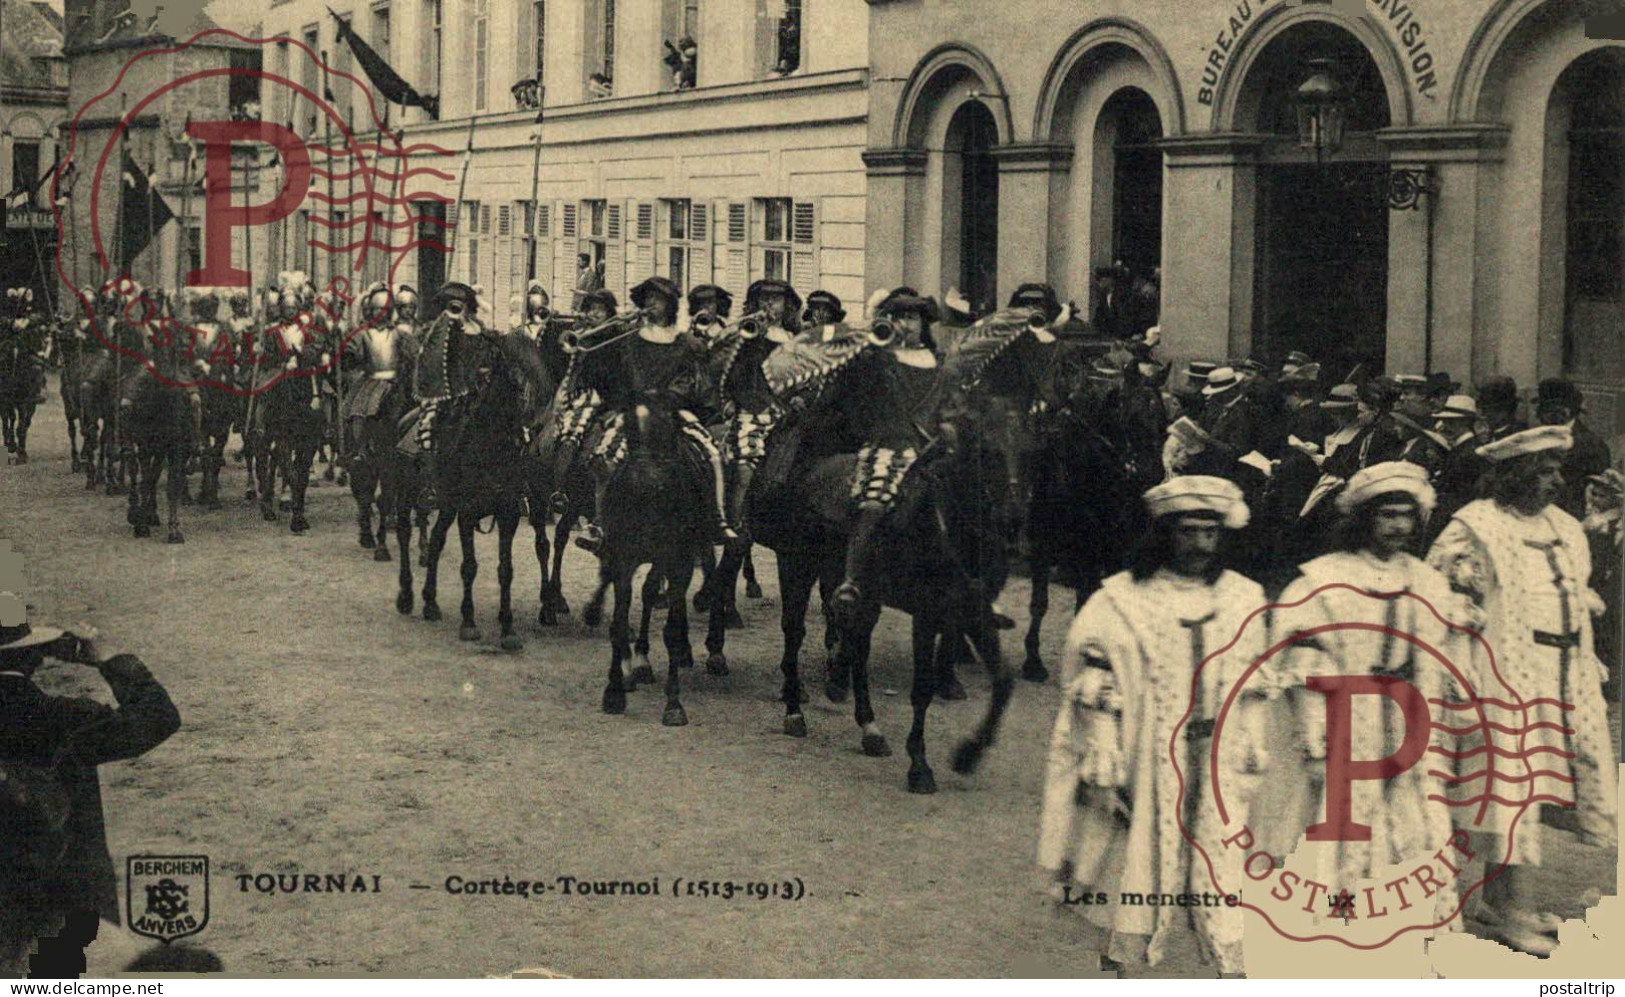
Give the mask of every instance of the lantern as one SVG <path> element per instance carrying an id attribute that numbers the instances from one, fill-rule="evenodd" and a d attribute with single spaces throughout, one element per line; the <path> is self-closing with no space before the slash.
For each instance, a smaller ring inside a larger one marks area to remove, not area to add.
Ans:
<path id="1" fill-rule="evenodd" d="M 1323 154 L 1335 152 L 1342 145 L 1347 118 L 1348 100 L 1346 92 L 1336 76 L 1334 63 L 1326 58 L 1309 61 L 1310 75 L 1294 92 L 1300 147 L 1314 150 L 1318 160 Z"/>

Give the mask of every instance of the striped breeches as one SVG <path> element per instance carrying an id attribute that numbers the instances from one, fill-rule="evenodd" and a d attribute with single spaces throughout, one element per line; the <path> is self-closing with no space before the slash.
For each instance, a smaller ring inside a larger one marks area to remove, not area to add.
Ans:
<path id="1" fill-rule="evenodd" d="M 912 447 L 900 450 L 866 444 L 859 452 L 851 489 L 852 498 L 862 507 L 888 509 L 895 503 L 900 486 L 918 456 L 917 451 Z"/>

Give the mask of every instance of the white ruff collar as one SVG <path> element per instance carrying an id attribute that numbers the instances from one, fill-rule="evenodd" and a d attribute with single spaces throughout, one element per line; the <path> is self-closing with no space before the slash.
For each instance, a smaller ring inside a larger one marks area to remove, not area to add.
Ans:
<path id="1" fill-rule="evenodd" d="M 899 362 L 912 367 L 923 369 L 934 369 L 939 365 L 934 352 L 924 348 L 900 348 L 895 351 L 894 355 Z"/>

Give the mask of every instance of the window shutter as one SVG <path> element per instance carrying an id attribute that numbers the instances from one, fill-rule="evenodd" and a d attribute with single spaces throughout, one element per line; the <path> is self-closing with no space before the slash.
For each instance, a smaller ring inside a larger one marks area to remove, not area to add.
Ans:
<path id="1" fill-rule="evenodd" d="M 509 205 L 504 205 L 499 206 L 497 218 L 498 230 L 497 235 L 502 238 L 511 234 L 511 209 Z"/>
<path id="2" fill-rule="evenodd" d="M 727 205 L 727 244 L 723 285 L 736 299 L 742 301 L 749 283 L 748 260 L 749 243 L 748 238 L 748 203 L 740 201 L 729 201 Z"/>
<path id="3" fill-rule="evenodd" d="M 690 287 L 713 283 L 713 254 L 711 223 L 712 216 L 709 202 L 695 200 L 691 205 L 690 228 L 691 250 L 689 259 Z"/>
<path id="4" fill-rule="evenodd" d="M 558 215 L 560 222 L 560 235 L 554 242 L 554 297 L 563 309 L 563 302 L 570 302 L 569 311 L 577 310 L 573 294 L 576 277 L 577 235 L 577 205 L 573 202 L 561 202 L 558 207 Z"/>
<path id="5" fill-rule="evenodd" d="M 628 288 L 634 287 L 652 274 L 642 269 L 642 257 L 640 251 L 640 237 L 642 229 L 638 222 L 638 202 L 629 199 L 625 204 L 626 217 L 627 222 L 624 243 L 626 252 L 625 261 L 625 281 Z"/>
<path id="6" fill-rule="evenodd" d="M 792 216 L 792 241 L 791 284 L 803 300 L 820 286 L 820 237 L 818 201 L 798 201 L 793 203 Z"/>
<path id="7" fill-rule="evenodd" d="M 659 201 L 656 212 L 653 238 L 650 240 L 653 254 L 655 275 L 671 279 L 668 248 L 670 241 L 670 217 L 673 201 Z"/>
<path id="8" fill-rule="evenodd" d="M 551 237 L 551 204 L 543 202 L 537 206 L 535 234 L 540 237 Z"/>
<path id="9" fill-rule="evenodd" d="M 641 279 L 655 275 L 655 227 L 654 223 L 655 207 L 654 202 L 647 201 L 636 203 L 634 234 L 636 238 L 637 269 Z"/>
<path id="10" fill-rule="evenodd" d="M 491 230 L 491 207 L 489 203 L 481 204 L 480 218 L 479 222 L 481 234 L 490 234 Z"/>
<path id="11" fill-rule="evenodd" d="M 623 206 L 620 202 L 612 202 L 606 205 L 605 234 L 605 286 L 616 294 L 617 299 L 624 301 L 627 297 L 625 248 L 622 212 Z"/>

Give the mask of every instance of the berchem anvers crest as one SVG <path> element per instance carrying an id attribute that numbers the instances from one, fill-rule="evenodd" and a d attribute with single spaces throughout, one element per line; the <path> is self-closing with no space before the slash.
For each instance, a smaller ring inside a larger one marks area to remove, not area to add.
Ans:
<path id="1" fill-rule="evenodd" d="M 127 863 L 127 918 L 130 929 L 138 934 L 167 943 L 202 931 L 209 919 L 209 858 L 201 855 L 129 856 Z"/>

